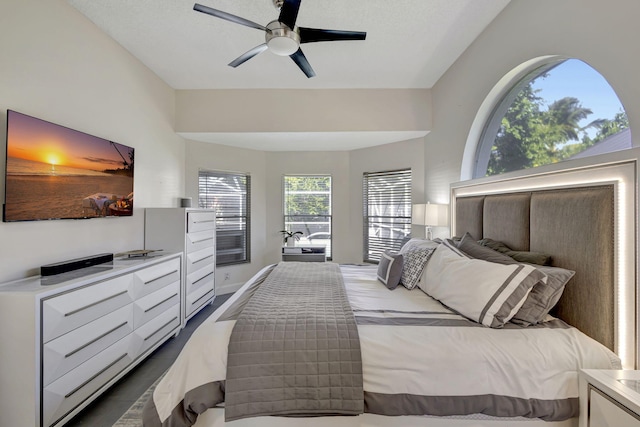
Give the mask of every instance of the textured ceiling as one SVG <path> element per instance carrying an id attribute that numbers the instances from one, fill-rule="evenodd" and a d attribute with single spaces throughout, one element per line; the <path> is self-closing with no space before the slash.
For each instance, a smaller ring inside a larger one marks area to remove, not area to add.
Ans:
<path id="1" fill-rule="evenodd" d="M 290 58 L 277 56 L 268 50 L 234 69 L 226 64 L 264 41 L 264 32 L 194 11 L 195 0 L 66 0 L 73 6 L 136 57 L 174 89 L 236 89 L 411 88 L 430 88 L 507 4 L 506 0 L 303 0 L 296 24 L 305 27 L 368 32 L 366 40 L 310 43 L 301 46 L 317 75 L 309 80 Z M 315 135 L 295 133 L 280 133 L 268 136 L 262 133 L 238 133 L 234 135 L 218 133 L 182 134 L 189 139 L 263 150 L 310 150 L 319 147 L 334 147 L 338 136 L 341 149 L 349 150 L 388 143 L 420 136 L 402 131 L 380 133 L 374 136 L 369 132 L 319 133 Z M 235 15 L 263 25 L 277 18 L 279 13 L 270 0 L 196 0 L 200 4 Z"/>

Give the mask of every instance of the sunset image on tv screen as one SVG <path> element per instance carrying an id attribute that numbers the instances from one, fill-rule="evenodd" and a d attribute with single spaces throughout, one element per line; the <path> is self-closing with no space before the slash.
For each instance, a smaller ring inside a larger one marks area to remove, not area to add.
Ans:
<path id="1" fill-rule="evenodd" d="M 134 149 L 130 147 L 9 110 L 7 114 L 7 154 L 5 192 L 4 221 L 17 221 L 55 219 L 70 219 L 115 216 L 131 216 L 133 211 Z"/>

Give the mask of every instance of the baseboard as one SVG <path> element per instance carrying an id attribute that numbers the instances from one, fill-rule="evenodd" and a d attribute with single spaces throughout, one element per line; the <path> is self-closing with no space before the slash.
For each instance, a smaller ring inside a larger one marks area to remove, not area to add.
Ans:
<path id="1" fill-rule="evenodd" d="M 221 295 L 233 293 L 240 289 L 243 285 L 245 283 L 230 283 L 226 284 L 216 285 L 216 295 Z"/>

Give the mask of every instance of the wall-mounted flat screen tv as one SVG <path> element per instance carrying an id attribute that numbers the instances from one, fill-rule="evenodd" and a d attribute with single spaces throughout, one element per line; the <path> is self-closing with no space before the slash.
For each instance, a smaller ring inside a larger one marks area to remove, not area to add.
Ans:
<path id="1" fill-rule="evenodd" d="M 131 216 L 133 211 L 134 148 L 130 147 L 13 111 L 7 110 L 7 119 L 5 197 L 3 211 L 3 222 L 60 219 L 79 219 L 116 216 Z"/>

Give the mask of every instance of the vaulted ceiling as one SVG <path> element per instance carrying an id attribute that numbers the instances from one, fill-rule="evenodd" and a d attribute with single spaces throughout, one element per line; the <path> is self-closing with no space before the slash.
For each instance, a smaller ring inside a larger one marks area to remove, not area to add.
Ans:
<path id="1" fill-rule="evenodd" d="M 327 29 L 365 31 L 367 36 L 365 41 L 340 41 L 309 43 L 300 46 L 317 76 L 308 79 L 290 58 L 278 56 L 267 50 L 234 69 L 227 64 L 252 48 L 265 42 L 265 32 L 194 11 L 194 0 L 66 0 L 73 6 L 175 89 L 394 89 L 431 88 L 443 74 L 507 4 L 508 0 L 303 0 L 297 18 L 297 26 Z M 274 7 L 272 0 L 196 0 L 202 5 L 236 15 L 262 25 L 278 18 L 279 11 Z"/>

